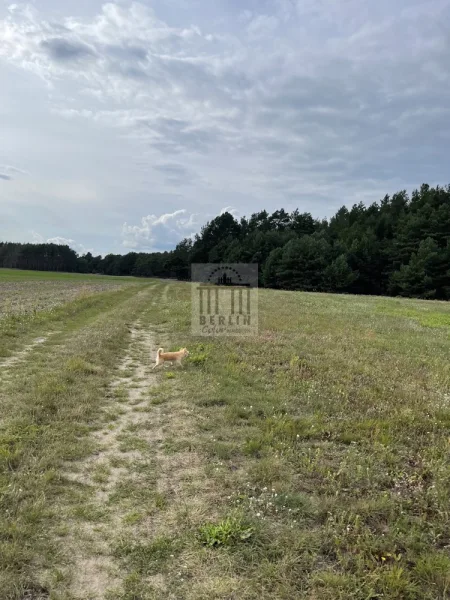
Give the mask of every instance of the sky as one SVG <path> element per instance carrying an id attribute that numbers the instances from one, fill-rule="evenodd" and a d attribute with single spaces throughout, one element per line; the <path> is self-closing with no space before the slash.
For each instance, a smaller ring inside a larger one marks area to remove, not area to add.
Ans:
<path id="1" fill-rule="evenodd" d="M 27 3 L 0 0 L 0 240 L 67 243 L 81 254 L 89 250 L 97 254 L 166 250 L 199 231 L 204 223 L 227 209 L 239 217 L 264 209 L 310 212 L 317 218 L 331 217 L 341 205 L 369 204 L 402 189 L 411 191 L 425 181 L 433 185 L 449 183 L 450 115 L 450 0 L 153 0 L 104 2 L 97 0 L 37 0 Z"/>

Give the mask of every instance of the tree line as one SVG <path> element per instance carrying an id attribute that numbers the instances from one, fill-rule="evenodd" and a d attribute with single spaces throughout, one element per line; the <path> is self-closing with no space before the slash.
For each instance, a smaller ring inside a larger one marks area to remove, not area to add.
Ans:
<path id="1" fill-rule="evenodd" d="M 67 246 L 51 244 L 28 244 L 0 243 L 0 266 L 16 268 L 149 277 L 175 277 L 181 280 L 189 280 L 191 263 L 259 263 L 259 285 L 277 289 L 405 296 L 449 300 L 450 296 L 450 186 L 434 187 L 425 184 L 409 196 L 404 190 L 366 207 L 362 202 L 349 209 L 344 206 L 329 220 L 314 219 L 310 213 L 290 212 L 281 209 L 270 214 L 264 210 L 238 220 L 229 213 L 225 213 L 208 222 L 194 238 L 181 240 L 173 251 L 149 253 L 132 252 L 126 255 L 93 256 L 90 252 L 80 257 Z"/>

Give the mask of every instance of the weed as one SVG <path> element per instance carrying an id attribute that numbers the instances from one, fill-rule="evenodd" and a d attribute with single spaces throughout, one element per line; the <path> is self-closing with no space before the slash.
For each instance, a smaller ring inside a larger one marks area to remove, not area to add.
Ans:
<path id="1" fill-rule="evenodd" d="M 244 522 L 240 519 L 235 517 L 229 517 L 217 524 L 210 523 L 202 526 L 199 531 L 199 538 L 202 544 L 210 547 L 214 547 L 235 545 L 250 540 L 254 534 L 254 527 Z"/>
<path id="2" fill-rule="evenodd" d="M 189 363 L 190 363 L 196 366 L 201 366 L 205 364 L 208 358 L 207 354 L 203 353 L 193 355 L 189 357 Z"/>

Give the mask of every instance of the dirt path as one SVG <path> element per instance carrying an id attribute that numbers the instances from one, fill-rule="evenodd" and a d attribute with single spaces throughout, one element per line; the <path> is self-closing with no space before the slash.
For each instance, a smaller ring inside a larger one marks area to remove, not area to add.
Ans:
<path id="1" fill-rule="evenodd" d="M 162 294 L 162 300 L 163 302 L 167 302 L 168 300 L 168 293 L 170 288 L 170 284 L 167 284 L 164 288 Z"/>
<path id="2" fill-rule="evenodd" d="M 121 547 L 129 541 L 148 543 L 175 527 L 180 508 L 186 501 L 182 491 L 196 481 L 202 486 L 203 471 L 200 467 L 200 458 L 190 449 L 174 454 L 167 451 L 167 444 L 180 436 L 188 436 L 191 428 L 192 410 L 182 399 L 172 399 L 169 406 L 165 403 L 159 403 L 156 384 L 165 378 L 165 373 L 152 370 L 157 344 L 152 333 L 139 321 L 132 326 L 130 345 L 118 368 L 117 376 L 107 391 L 108 401 L 104 408 L 104 425 L 92 434 L 99 450 L 83 462 L 71 464 L 67 477 L 74 483 L 88 489 L 90 500 L 85 508 L 87 517 L 80 523 L 78 519 L 70 524 L 70 532 L 65 541 L 73 575 L 70 591 L 76 599 L 102 600 L 111 597 L 123 597 L 124 573 L 117 559 Z M 156 572 L 147 582 L 164 596 L 167 584 L 162 575 Z"/>
<path id="3" fill-rule="evenodd" d="M 8 374 L 8 369 L 14 366 L 18 363 L 26 359 L 27 356 L 37 347 L 45 343 L 49 339 L 50 334 L 35 338 L 32 342 L 22 348 L 21 350 L 17 351 L 10 356 L 1 360 L 0 361 L 0 380 Z"/>

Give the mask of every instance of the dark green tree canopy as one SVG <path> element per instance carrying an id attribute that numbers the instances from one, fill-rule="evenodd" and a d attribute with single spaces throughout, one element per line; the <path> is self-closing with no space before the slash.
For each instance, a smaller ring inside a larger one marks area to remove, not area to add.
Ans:
<path id="1" fill-rule="evenodd" d="M 259 263 L 259 285 L 279 289 L 342 292 L 362 294 L 399 295 L 423 298 L 450 299 L 450 186 L 434 188 L 424 184 L 409 197 L 405 190 L 367 206 L 360 202 L 349 208 L 343 205 L 329 221 L 314 219 L 310 213 L 288 212 L 282 208 L 270 214 L 265 210 L 237 220 L 228 211 L 207 223 L 193 239 L 183 239 L 172 252 L 138 253 L 132 252 L 124 256 L 110 254 L 102 258 L 88 253 L 80 257 L 70 247 L 51 244 L 30 244 L 0 243 L 0 266 L 15 268 L 154 277 L 170 277 L 189 280 L 191 263 L 218 262 Z"/>

